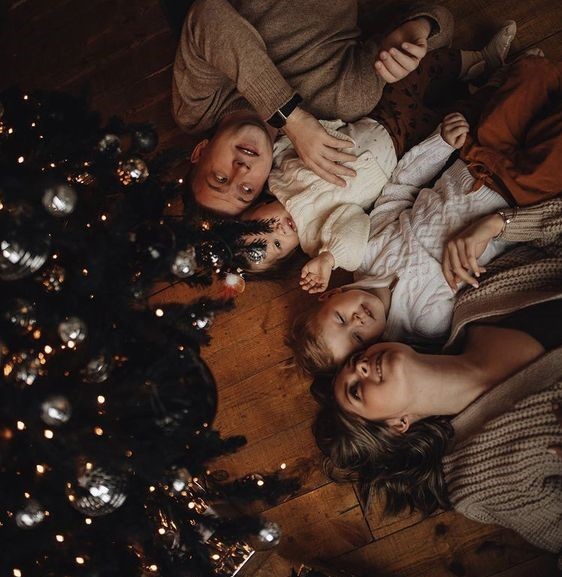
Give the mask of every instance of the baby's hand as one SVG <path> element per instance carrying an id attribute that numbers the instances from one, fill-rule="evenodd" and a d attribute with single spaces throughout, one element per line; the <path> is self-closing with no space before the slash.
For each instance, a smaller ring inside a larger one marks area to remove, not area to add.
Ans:
<path id="1" fill-rule="evenodd" d="M 459 150 L 464 144 L 470 128 L 466 118 L 460 113 L 452 113 L 446 116 L 445 116 L 442 122 L 441 135 L 444 140 L 451 146 Z"/>
<path id="2" fill-rule="evenodd" d="M 301 272 L 301 276 L 300 285 L 303 290 L 307 291 L 311 294 L 315 293 L 324 292 L 329 283 L 332 269 L 335 263 L 332 253 L 328 252 L 324 252 L 308 262 L 303 268 Z"/>

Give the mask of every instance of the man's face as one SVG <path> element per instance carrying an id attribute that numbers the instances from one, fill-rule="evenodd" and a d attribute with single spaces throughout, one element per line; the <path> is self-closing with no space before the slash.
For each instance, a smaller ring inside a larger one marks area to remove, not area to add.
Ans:
<path id="1" fill-rule="evenodd" d="M 212 140 L 202 140 L 193 151 L 191 159 L 195 166 L 191 184 L 195 200 L 201 205 L 218 213 L 231 216 L 238 215 L 251 205 L 254 200 L 261 192 L 270 172 L 272 163 L 272 142 L 264 124 L 254 116 L 238 115 L 233 118 L 223 122 Z"/>

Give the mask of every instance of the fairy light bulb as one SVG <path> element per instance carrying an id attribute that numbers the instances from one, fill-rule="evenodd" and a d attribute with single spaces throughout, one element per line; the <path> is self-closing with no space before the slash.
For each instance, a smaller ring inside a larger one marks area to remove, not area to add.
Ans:
<path id="1" fill-rule="evenodd" d="M 55 537 L 56 541 L 60 543 L 64 542 L 64 536 L 60 534 L 57 534 Z"/>
<path id="2" fill-rule="evenodd" d="M 79 556 L 78 555 L 75 559 L 76 563 L 79 565 L 83 565 L 85 563 L 85 559 L 83 557 Z"/>
<path id="3" fill-rule="evenodd" d="M 106 399 L 105 398 L 103 395 L 98 395 L 97 400 L 98 404 L 104 404 Z"/>
<path id="4" fill-rule="evenodd" d="M 17 161 L 19 164 L 23 163 L 25 159 L 23 158 L 25 157 L 22 156 L 18 157 Z"/>
<path id="5" fill-rule="evenodd" d="M 163 317 L 164 315 L 164 311 L 160 308 L 159 308 L 155 310 L 155 315 L 158 317 Z"/>
<path id="6" fill-rule="evenodd" d="M 13 571 L 13 577 L 22 577 L 22 573 L 20 569 L 16 568 L 14 568 Z"/>

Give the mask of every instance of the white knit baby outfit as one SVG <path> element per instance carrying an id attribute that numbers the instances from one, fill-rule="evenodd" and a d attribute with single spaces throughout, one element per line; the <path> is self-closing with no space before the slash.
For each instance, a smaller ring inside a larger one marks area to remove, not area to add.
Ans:
<path id="1" fill-rule="evenodd" d="M 274 146 L 273 166 L 268 182 L 271 193 L 282 203 L 296 224 L 300 245 L 304 252 L 312 258 L 325 251 L 331 252 L 335 261 L 335 267 L 353 271 L 363 262 L 369 235 L 369 218 L 365 210 L 370 209 L 383 187 L 388 181 L 397 161 L 392 139 L 384 127 L 372 119 L 364 118 L 350 125 L 340 121 L 320 121 L 330 135 L 354 143 L 353 148 L 343 150 L 357 156 L 357 161 L 345 164 L 357 172 L 356 177 L 345 177 L 347 187 L 339 187 L 325 181 L 303 165 L 288 137 L 284 136 L 278 139 Z"/>

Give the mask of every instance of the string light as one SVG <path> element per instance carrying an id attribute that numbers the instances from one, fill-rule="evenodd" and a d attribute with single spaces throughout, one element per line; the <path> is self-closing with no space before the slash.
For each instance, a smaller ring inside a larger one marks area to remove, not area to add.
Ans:
<path id="1" fill-rule="evenodd" d="M 153 492 L 155 491 L 155 487 L 153 486 L 149 486 L 149 492 Z"/>
<path id="2" fill-rule="evenodd" d="M 8 130 L 8 134 L 12 134 L 14 133 L 14 129 L 13 128 L 9 128 Z"/>
<path id="3" fill-rule="evenodd" d="M 23 100 L 28 100 L 29 98 L 29 97 L 26 93 L 23 97 Z"/>
<path id="4" fill-rule="evenodd" d="M 16 425 L 18 430 L 22 431 L 25 430 L 25 423 L 21 421 L 17 421 L 17 423 Z"/>
<path id="5" fill-rule="evenodd" d="M 16 577 L 22 577 L 22 573 L 20 569 L 14 568 L 13 571 L 13 576 Z"/>
<path id="6" fill-rule="evenodd" d="M 31 495 L 29 494 L 31 493 L 25 492 L 24 495 L 26 499 L 29 499 Z"/>
<path id="7" fill-rule="evenodd" d="M 153 572 L 156 572 L 158 570 L 158 566 L 154 564 L 153 564 L 149 566 L 149 570 Z"/>
<path id="8" fill-rule="evenodd" d="M 103 214 L 102 214 L 100 218 L 102 221 L 106 221 L 107 219 L 107 215 Z"/>
<path id="9" fill-rule="evenodd" d="M 164 535 L 166 532 L 166 530 L 162 527 L 158 529 L 158 532 L 160 535 Z"/>
<path id="10" fill-rule="evenodd" d="M 157 317 L 161 317 L 164 316 L 164 311 L 160 308 L 159 308 L 155 310 L 155 313 Z"/>
<path id="11" fill-rule="evenodd" d="M 56 541 L 60 543 L 64 542 L 64 536 L 60 534 L 57 534 L 55 538 L 56 538 Z"/>
<path id="12" fill-rule="evenodd" d="M 83 557 L 79 556 L 78 555 L 75 559 L 76 563 L 80 565 L 83 565 L 85 563 L 85 559 Z"/>
<path id="13" fill-rule="evenodd" d="M 45 466 L 41 464 L 37 464 L 39 465 L 36 465 L 36 470 L 38 474 L 43 474 L 45 471 Z"/>
<path id="14" fill-rule="evenodd" d="M 178 181 L 179 184 L 183 184 L 183 179 L 181 178 L 179 178 Z"/>
<path id="15" fill-rule="evenodd" d="M 259 485 L 260 487 L 264 485 L 264 480 L 262 479 L 258 479 L 256 483 L 258 487 Z"/>
<path id="16" fill-rule="evenodd" d="M 46 429 L 45 431 L 44 429 L 44 434 L 45 438 L 50 439 L 52 439 L 54 436 L 54 434 L 52 430 Z"/>
<path id="17" fill-rule="evenodd" d="M 287 466 L 286 463 L 281 463 L 280 468 L 284 470 L 284 468 L 285 470 Z"/>
<path id="18" fill-rule="evenodd" d="M 51 346 L 50 345 L 46 345 L 44 348 L 45 353 L 49 354 L 52 353 L 53 350 Z"/>
<path id="19" fill-rule="evenodd" d="M 24 162 L 24 158 L 25 157 L 22 156 L 18 157 L 17 162 L 21 164 L 22 163 Z"/>
<path id="20" fill-rule="evenodd" d="M 92 523 L 92 519 L 90 518 L 85 518 L 85 522 L 87 525 L 91 525 Z"/>
<path id="21" fill-rule="evenodd" d="M 102 436 L 103 434 L 103 429 L 101 427 L 97 426 L 94 429 L 95 434 L 98 436 Z"/>
<path id="22" fill-rule="evenodd" d="M 99 395 L 97 398 L 98 405 L 99 404 L 104 404 L 106 399 L 105 398 L 103 395 Z"/>

